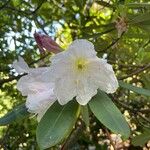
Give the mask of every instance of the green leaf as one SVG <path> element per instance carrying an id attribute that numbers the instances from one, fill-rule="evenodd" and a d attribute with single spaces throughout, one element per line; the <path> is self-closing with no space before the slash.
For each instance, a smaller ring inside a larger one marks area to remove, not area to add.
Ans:
<path id="1" fill-rule="evenodd" d="M 0 126 L 2 126 L 10 124 L 14 122 L 14 121 L 18 121 L 25 118 L 25 117 L 29 116 L 29 111 L 28 113 L 26 106 L 25 108 L 25 104 L 22 104 L 16 107 L 11 111 L 6 114 L 6 115 L 1 118 L 0 119 Z"/>
<path id="2" fill-rule="evenodd" d="M 14 6 L 17 7 L 21 2 L 21 0 L 14 0 L 12 1 Z"/>
<path id="3" fill-rule="evenodd" d="M 150 16 L 149 18 L 150 14 L 150 13 L 144 13 L 146 14 L 142 14 L 138 15 L 131 20 L 130 24 L 135 24 L 140 23 L 140 24 L 145 21 L 150 21 Z"/>
<path id="4" fill-rule="evenodd" d="M 74 125 L 79 114 L 79 106 L 74 100 L 71 101 L 65 105 L 61 105 L 56 102 L 50 107 L 43 117 L 38 125 L 36 134 L 38 143 L 40 148 L 43 149 L 45 149 L 54 146 L 64 140 L 70 133 L 73 128 Z"/>
<path id="5" fill-rule="evenodd" d="M 132 85 L 124 82 L 123 81 L 119 81 L 119 83 L 120 87 L 133 91 L 133 92 L 147 96 L 150 96 L 150 90 L 145 89 L 138 87 Z"/>
<path id="6" fill-rule="evenodd" d="M 87 126 L 89 126 L 89 112 L 87 104 L 86 106 L 81 106 L 81 112 L 82 118 L 86 125 Z"/>
<path id="7" fill-rule="evenodd" d="M 146 133 L 142 133 L 141 135 L 136 136 L 133 138 L 132 139 L 132 144 L 135 146 L 144 146 L 146 142 L 148 142 L 150 139 L 150 132 L 144 132 Z"/>
<path id="8" fill-rule="evenodd" d="M 150 6 L 150 4 L 148 3 L 128 3 L 127 6 L 131 8 L 140 8 L 144 7 L 145 8 L 149 8 Z"/>
<path id="9" fill-rule="evenodd" d="M 97 95 L 89 102 L 89 107 L 90 105 L 91 110 L 100 122 L 108 128 L 115 133 L 121 134 L 124 138 L 128 138 L 130 134 L 130 130 L 128 125 L 125 119 L 119 110 L 112 101 L 104 92 L 100 91 L 99 91 Z"/>

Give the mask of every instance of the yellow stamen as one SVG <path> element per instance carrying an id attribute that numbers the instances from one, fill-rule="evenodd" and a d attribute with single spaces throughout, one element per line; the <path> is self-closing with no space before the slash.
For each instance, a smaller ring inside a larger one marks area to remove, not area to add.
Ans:
<path id="1" fill-rule="evenodd" d="M 77 58 L 77 60 L 75 62 L 75 67 L 77 70 L 78 71 L 82 71 L 86 69 L 87 67 L 87 60 L 84 58 Z"/>

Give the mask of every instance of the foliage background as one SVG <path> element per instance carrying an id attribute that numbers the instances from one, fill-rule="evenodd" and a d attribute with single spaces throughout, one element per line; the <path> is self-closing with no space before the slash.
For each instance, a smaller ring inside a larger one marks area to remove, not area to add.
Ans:
<path id="1" fill-rule="evenodd" d="M 5 114 L 15 106 L 25 101 L 25 97 L 22 97 L 20 93 L 16 90 L 16 79 L 18 79 L 17 75 L 11 67 L 12 62 L 20 55 L 33 67 L 44 66 L 48 62 L 49 58 L 47 57 L 37 62 L 34 60 L 38 60 L 41 57 L 33 36 L 34 32 L 37 31 L 51 36 L 59 44 L 65 49 L 74 39 L 81 38 L 87 39 L 94 43 L 98 56 L 102 57 L 105 52 L 109 63 L 112 64 L 118 78 L 134 85 L 148 89 L 150 89 L 150 16 L 150 5 L 149 0 L 119 0 L 104 1 L 92 0 L 5 0 L 7 1 L 1 0 L 0 3 L 0 80 L 0 117 Z M 119 88 L 119 90 L 112 96 L 115 103 L 126 117 L 132 130 L 132 137 L 141 133 L 149 133 L 150 123 L 150 98 L 145 96 L 136 94 L 130 91 Z M 37 124 L 35 117 L 29 117 L 31 118 L 26 118 L 22 121 L 15 122 L 7 126 L 0 127 L 0 143 L 1 149 L 11 150 L 22 149 L 38 149 L 35 137 L 35 131 Z M 105 133 L 104 127 L 92 116 L 90 119 L 90 131 L 84 131 L 74 145 L 74 149 L 88 149 L 89 146 L 94 146 L 98 149 L 102 148 L 107 149 L 108 144 L 104 144 L 105 140 L 110 138 Z M 128 28 L 128 30 L 118 38 L 118 34 L 115 25 L 115 21 L 120 16 L 125 16 Z M 135 144 L 131 142 L 129 145 L 128 149 L 142 149 L 139 145 L 148 149 L 148 146 L 142 142 L 143 138 L 139 140 L 142 144 L 138 142 Z"/>

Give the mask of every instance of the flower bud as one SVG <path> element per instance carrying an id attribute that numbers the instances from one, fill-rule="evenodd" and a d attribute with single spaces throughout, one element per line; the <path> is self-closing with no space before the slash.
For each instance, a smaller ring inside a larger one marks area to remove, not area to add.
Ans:
<path id="1" fill-rule="evenodd" d="M 39 48 L 41 53 L 44 53 L 45 51 L 54 52 L 52 53 L 57 53 L 61 51 L 62 49 L 55 41 L 50 38 L 52 37 L 50 37 L 46 35 L 45 35 L 35 32 L 34 35 L 35 40 Z"/>

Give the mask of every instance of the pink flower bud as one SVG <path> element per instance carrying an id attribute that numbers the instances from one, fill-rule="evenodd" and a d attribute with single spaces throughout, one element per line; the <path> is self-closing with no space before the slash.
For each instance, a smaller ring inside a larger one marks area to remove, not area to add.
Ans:
<path id="1" fill-rule="evenodd" d="M 50 52 L 57 53 L 61 51 L 62 49 L 55 41 L 51 39 L 52 38 L 46 35 L 40 34 L 36 32 L 35 31 L 34 36 L 35 40 L 39 48 L 41 53 L 44 53 L 46 50 Z"/>

